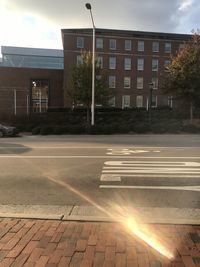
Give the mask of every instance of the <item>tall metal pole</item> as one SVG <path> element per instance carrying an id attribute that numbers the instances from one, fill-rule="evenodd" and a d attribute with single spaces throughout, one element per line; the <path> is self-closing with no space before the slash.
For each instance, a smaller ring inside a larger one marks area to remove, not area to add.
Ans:
<path id="1" fill-rule="evenodd" d="M 94 125 L 95 106 L 95 26 L 93 17 L 91 9 L 91 5 L 90 3 L 86 3 L 86 7 L 90 12 L 93 28 L 93 34 L 92 51 L 92 96 L 91 113 L 91 125 Z"/>
<path id="2" fill-rule="evenodd" d="M 153 83 L 149 83 L 150 95 L 149 99 L 150 97 L 149 102 L 149 123 L 151 126 L 152 118 L 152 97 Z"/>
<path id="3" fill-rule="evenodd" d="M 14 89 L 14 113 L 16 117 L 17 111 L 17 106 L 16 93 L 16 89 Z"/>

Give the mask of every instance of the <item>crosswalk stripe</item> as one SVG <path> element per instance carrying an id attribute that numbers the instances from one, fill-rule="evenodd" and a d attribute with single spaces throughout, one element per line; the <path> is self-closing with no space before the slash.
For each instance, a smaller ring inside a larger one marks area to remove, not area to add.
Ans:
<path id="1" fill-rule="evenodd" d="M 102 188 L 119 189 L 135 189 L 152 190 L 174 190 L 191 191 L 195 191 L 199 192 L 200 190 L 200 186 L 140 186 L 122 185 L 101 185 L 98 187 Z"/>

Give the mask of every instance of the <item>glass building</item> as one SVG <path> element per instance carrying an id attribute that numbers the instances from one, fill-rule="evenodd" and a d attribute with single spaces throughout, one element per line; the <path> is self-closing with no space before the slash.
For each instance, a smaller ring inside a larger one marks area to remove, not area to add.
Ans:
<path id="1" fill-rule="evenodd" d="M 3 46 L 1 47 L 2 59 L 1 66 L 8 67 L 30 68 L 52 69 L 63 69 L 64 67 L 64 63 L 63 50 L 51 49 L 31 48 L 19 47 Z"/>

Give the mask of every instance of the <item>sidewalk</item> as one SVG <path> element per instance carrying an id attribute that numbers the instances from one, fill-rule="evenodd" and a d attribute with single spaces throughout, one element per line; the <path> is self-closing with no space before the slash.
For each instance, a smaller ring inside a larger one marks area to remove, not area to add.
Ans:
<path id="1" fill-rule="evenodd" d="M 40 267 L 45 266 L 52 267 L 56 266 L 71 267 L 147 267 L 195 267 L 200 266 L 200 226 L 182 225 L 147 224 L 142 226 L 150 227 L 150 232 L 155 234 L 159 238 L 163 244 L 167 244 L 174 256 L 172 261 L 161 255 L 142 241 L 124 229 L 121 224 L 110 222 L 85 222 L 54 220 L 21 219 L 17 218 L 0 218 L 0 266 L 10 267 L 8 266 L 17 267 L 24 266 L 29 267 L 36 266 Z"/>

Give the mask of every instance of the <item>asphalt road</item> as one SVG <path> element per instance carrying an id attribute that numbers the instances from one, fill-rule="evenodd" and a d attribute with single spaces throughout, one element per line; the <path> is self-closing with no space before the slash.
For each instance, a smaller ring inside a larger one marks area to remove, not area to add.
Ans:
<path id="1" fill-rule="evenodd" d="M 0 138 L 0 204 L 55 205 L 82 205 L 95 203 L 106 205 L 112 203 L 142 207 L 166 207 L 189 208 L 200 208 L 200 136 L 196 135 L 115 135 L 111 136 L 30 136 L 15 138 Z"/>

